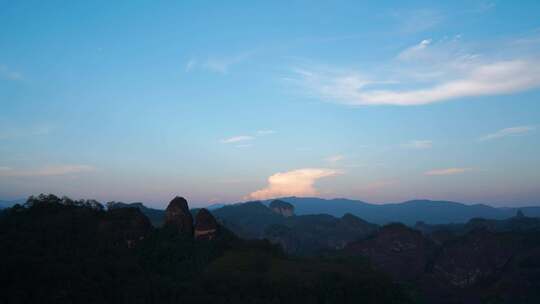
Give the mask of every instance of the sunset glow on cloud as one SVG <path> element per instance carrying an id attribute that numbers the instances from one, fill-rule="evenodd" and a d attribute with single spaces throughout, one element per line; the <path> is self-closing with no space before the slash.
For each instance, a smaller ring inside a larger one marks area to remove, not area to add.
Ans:
<path id="1" fill-rule="evenodd" d="M 317 180 L 322 178 L 335 176 L 342 173 L 340 171 L 328 169 L 314 168 L 305 168 L 286 172 L 276 173 L 268 178 L 268 185 L 264 188 L 251 193 L 245 197 L 248 199 L 257 200 L 288 196 L 314 196 L 318 194 L 318 192 L 314 185 Z"/>

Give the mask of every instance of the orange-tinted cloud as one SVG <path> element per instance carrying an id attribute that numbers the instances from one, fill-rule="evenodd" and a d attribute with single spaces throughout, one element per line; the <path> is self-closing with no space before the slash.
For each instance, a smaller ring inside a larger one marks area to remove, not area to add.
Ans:
<path id="1" fill-rule="evenodd" d="M 248 199 L 259 200 L 287 196 L 310 196 L 317 195 L 318 191 L 314 186 L 315 181 L 321 178 L 335 176 L 342 173 L 340 171 L 336 170 L 320 168 L 305 168 L 286 172 L 282 172 L 271 175 L 268 179 L 268 185 L 264 188 L 251 193 L 245 197 Z"/>

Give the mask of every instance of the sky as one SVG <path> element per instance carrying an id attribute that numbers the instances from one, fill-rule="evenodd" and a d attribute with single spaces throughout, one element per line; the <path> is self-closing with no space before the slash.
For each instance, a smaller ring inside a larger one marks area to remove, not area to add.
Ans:
<path id="1" fill-rule="evenodd" d="M 151 207 L 164 207 L 176 194 L 186 197 L 192 206 L 289 196 L 345 197 L 379 204 L 421 198 L 507 206 L 540 205 L 540 1 L 336 1 L 0 1 L 0 199 L 16 199 L 43 192 L 104 201 L 144 202 Z"/>

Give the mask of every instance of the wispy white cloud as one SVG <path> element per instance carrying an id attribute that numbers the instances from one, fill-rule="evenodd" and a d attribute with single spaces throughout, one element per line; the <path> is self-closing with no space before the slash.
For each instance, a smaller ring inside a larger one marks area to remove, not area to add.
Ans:
<path id="1" fill-rule="evenodd" d="M 341 174 L 341 171 L 321 168 L 307 168 L 273 174 L 273 175 L 268 178 L 268 184 L 265 188 L 253 192 L 246 196 L 245 199 L 261 200 L 266 199 L 287 196 L 313 196 L 318 194 L 318 190 L 313 186 L 316 181 L 322 178 L 335 176 Z"/>
<path id="2" fill-rule="evenodd" d="M 330 156 L 326 158 L 325 157 L 325 161 L 332 163 L 336 163 L 344 159 L 345 157 L 342 155 L 334 155 Z"/>
<path id="3" fill-rule="evenodd" d="M 8 80 L 16 81 L 21 80 L 23 79 L 23 75 L 20 72 L 16 71 L 15 71 L 4 65 L 0 65 L 0 78 Z"/>
<path id="4" fill-rule="evenodd" d="M 91 172 L 97 170 L 93 167 L 88 165 L 57 165 L 53 166 L 48 166 L 36 169 L 15 169 L 8 167 L 1 167 L 3 168 L 0 172 L 0 176 L 7 177 L 34 177 L 57 176 L 66 175 L 87 172 Z"/>
<path id="5" fill-rule="evenodd" d="M 277 133 L 273 130 L 259 130 L 255 133 L 259 136 L 269 135 Z"/>
<path id="6" fill-rule="evenodd" d="M 516 40 L 500 43 L 498 53 L 493 53 L 492 46 L 483 46 L 471 47 L 458 36 L 451 39 L 444 39 L 435 43 L 428 38 L 404 50 L 388 61 L 379 63 L 378 68 L 359 70 L 322 67 L 298 68 L 293 69 L 295 76 L 291 80 L 318 98 L 350 105 L 399 105 L 403 106 L 428 104 L 467 97 L 507 94 L 540 87 L 540 57 L 538 53 L 540 46 L 538 39 L 520 40 L 520 48 L 514 47 Z"/>
<path id="7" fill-rule="evenodd" d="M 425 172 L 424 174 L 430 176 L 431 176 L 452 175 L 464 173 L 473 169 L 471 168 L 448 168 L 444 169 L 438 169 Z"/>
<path id="8" fill-rule="evenodd" d="M 256 131 L 254 135 L 241 135 L 223 139 L 219 142 L 226 144 L 236 143 L 250 141 L 254 140 L 258 137 L 270 135 L 275 133 L 275 131 L 267 129 L 268 130 L 260 130 Z M 253 145 L 251 144 L 239 144 L 235 146 L 239 148 L 245 148 L 250 147 Z"/>
<path id="9" fill-rule="evenodd" d="M 186 63 L 185 70 L 187 72 L 188 72 L 192 70 L 197 64 L 197 60 L 193 59 L 191 59 Z"/>
<path id="10" fill-rule="evenodd" d="M 487 135 L 480 138 L 480 141 L 483 141 L 497 139 L 510 136 L 518 136 L 523 135 L 532 131 L 536 129 L 534 126 L 514 126 L 516 127 L 511 127 L 502 129 L 494 133 L 490 134 Z"/>
<path id="11" fill-rule="evenodd" d="M 412 140 L 402 145 L 403 147 L 413 149 L 428 149 L 432 148 L 433 144 L 434 143 L 430 140 Z"/>
<path id="12" fill-rule="evenodd" d="M 242 62 L 247 59 L 251 56 L 251 52 L 245 52 L 232 56 L 210 57 L 203 59 L 196 59 L 192 58 L 186 63 L 185 70 L 187 72 L 191 71 L 197 68 L 200 69 L 222 74 L 227 74 L 232 66 L 236 65 Z"/>
<path id="13" fill-rule="evenodd" d="M 253 140 L 255 138 L 252 136 L 244 135 L 241 135 L 237 136 L 232 136 L 234 137 L 227 138 L 220 140 L 220 142 L 226 144 L 242 142 Z"/>
<path id="14" fill-rule="evenodd" d="M 407 60 L 414 59 L 420 54 L 432 43 L 432 39 L 424 39 L 419 43 L 404 50 L 398 54 L 397 58 L 401 60 Z"/>

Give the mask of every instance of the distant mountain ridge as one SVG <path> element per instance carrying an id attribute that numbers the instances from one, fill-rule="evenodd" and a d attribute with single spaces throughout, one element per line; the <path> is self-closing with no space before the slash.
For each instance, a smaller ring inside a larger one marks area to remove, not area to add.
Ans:
<path id="1" fill-rule="evenodd" d="M 8 208 L 12 207 L 17 204 L 24 204 L 26 200 L 27 199 L 18 199 L 16 200 L 0 200 L 0 209 Z"/>
<path id="2" fill-rule="evenodd" d="M 401 222 L 408 225 L 413 225 L 419 221 L 432 224 L 465 223 L 474 218 L 499 219 L 506 219 L 515 216 L 519 209 L 527 216 L 532 217 L 540 217 L 540 206 L 523 207 L 517 208 L 506 207 L 498 208 L 482 204 L 467 205 L 462 203 L 447 201 L 417 200 L 413 200 L 400 203 L 378 204 L 372 204 L 357 200 L 353 200 L 340 198 L 336 199 L 329 199 L 302 197 L 286 197 L 278 199 L 295 205 L 295 213 L 299 215 L 316 214 L 327 214 L 340 217 L 348 213 L 355 215 L 369 222 L 380 224 L 384 224 L 394 222 Z M 268 204 L 270 200 L 263 203 Z"/>
<path id="3" fill-rule="evenodd" d="M 511 218 L 520 210 L 528 217 L 540 217 L 540 206 L 520 207 L 494 207 L 482 204 L 467 205 L 459 202 L 426 200 L 412 200 L 399 203 L 375 204 L 362 201 L 342 198 L 330 199 L 325 199 L 313 197 L 285 197 L 276 199 L 295 205 L 294 214 L 299 215 L 328 214 L 339 218 L 348 213 L 355 215 L 369 222 L 381 225 L 394 222 L 400 222 L 412 226 L 419 222 L 430 224 L 466 223 L 473 218 L 481 218 L 499 220 Z M 154 226 L 160 226 L 164 217 L 164 210 L 146 207 L 141 203 L 114 203 L 119 207 L 136 207 L 149 217 Z M 230 206 L 245 204 L 250 202 L 242 202 L 233 204 L 214 204 L 207 208 L 214 213 L 226 212 Z M 0 201 L 0 209 L 10 207 L 17 203 L 23 204 L 25 200 L 9 201 Z M 267 206 L 275 199 L 260 201 Z"/>

